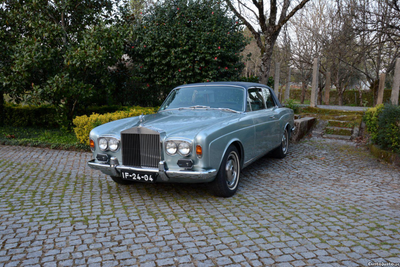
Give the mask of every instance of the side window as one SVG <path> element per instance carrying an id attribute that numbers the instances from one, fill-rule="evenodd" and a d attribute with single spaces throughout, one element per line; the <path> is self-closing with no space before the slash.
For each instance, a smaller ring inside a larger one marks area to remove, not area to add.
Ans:
<path id="1" fill-rule="evenodd" d="M 263 94 L 262 89 L 258 88 L 252 88 L 248 90 L 247 109 L 249 111 L 255 111 L 263 109 L 265 109 L 265 105 L 262 94 Z"/>
<path id="2" fill-rule="evenodd" d="M 271 108 L 277 105 L 275 103 L 274 101 L 271 93 L 269 89 L 267 88 L 263 88 L 262 91 L 263 91 L 263 95 L 265 100 L 265 104 L 267 109 Z"/>

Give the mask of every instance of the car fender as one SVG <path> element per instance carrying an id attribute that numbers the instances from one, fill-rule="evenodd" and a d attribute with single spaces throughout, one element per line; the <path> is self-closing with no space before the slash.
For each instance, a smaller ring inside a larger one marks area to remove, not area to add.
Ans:
<path id="1" fill-rule="evenodd" d="M 242 141 L 239 138 L 235 137 L 230 137 L 226 139 L 222 137 L 223 138 L 216 139 L 209 143 L 209 150 L 211 153 L 211 155 L 209 159 L 210 165 L 211 166 L 216 169 L 219 170 L 220 167 L 224 156 L 229 147 L 233 144 L 238 144 L 238 149 L 240 153 L 240 156 L 241 166 L 243 166 L 244 152 Z"/>

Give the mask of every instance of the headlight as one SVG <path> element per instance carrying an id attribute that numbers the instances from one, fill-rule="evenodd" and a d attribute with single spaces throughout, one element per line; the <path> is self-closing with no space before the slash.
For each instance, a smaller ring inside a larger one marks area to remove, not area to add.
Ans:
<path id="1" fill-rule="evenodd" d="M 190 144 L 186 142 L 181 142 L 178 147 L 178 150 L 180 154 L 184 156 L 188 156 L 190 154 L 191 150 L 190 148 Z"/>
<path id="2" fill-rule="evenodd" d="M 114 138 L 110 138 L 108 142 L 108 144 L 110 151 L 116 151 L 118 149 L 119 145 L 119 140 L 118 140 Z"/>
<path id="3" fill-rule="evenodd" d="M 98 142 L 99 144 L 99 148 L 104 151 L 108 148 L 108 143 L 106 139 L 104 138 L 99 138 Z"/>
<path id="4" fill-rule="evenodd" d="M 173 155 L 177 153 L 177 147 L 176 143 L 172 141 L 168 141 L 166 144 L 166 152 L 171 155 Z"/>

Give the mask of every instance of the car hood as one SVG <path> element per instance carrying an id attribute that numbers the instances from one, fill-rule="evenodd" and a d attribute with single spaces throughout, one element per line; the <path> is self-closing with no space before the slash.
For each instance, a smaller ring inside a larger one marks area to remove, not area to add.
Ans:
<path id="1" fill-rule="evenodd" d="M 222 126 L 231 123 L 231 121 L 240 119 L 240 113 L 235 113 L 217 110 L 174 110 L 172 111 L 164 111 L 149 115 L 145 115 L 140 119 L 141 116 L 123 119 L 104 124 L 95 128 L 92 133 L 98 136 L 105 135 L 120 136 L 120 132 L 130 128 L 139 126 L 166 133 L 166 138 L 171 137 L 193 139 L 199 131 L 217 125 Z"/>
<path id="2" fill-rule="evenodd" d="M 239 118 L 239 114 L 224 111 L 214 110 L 176 110 L 172 111 L 163 111 L 156 114 L 145 116 L 143 122 L 139 125 L 152 129 L 165 132 L 167 138 L 172 137 L 179 137 L 191 139 L 200 131 L 213 126 L 227 124 L 234 120 Z"/>

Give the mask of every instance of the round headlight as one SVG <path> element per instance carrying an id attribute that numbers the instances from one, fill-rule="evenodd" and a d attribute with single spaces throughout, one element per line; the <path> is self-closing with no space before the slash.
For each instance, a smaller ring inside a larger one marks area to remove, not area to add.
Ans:
<path id="1" fill-rule="evenodd" d="M 178 147 L 178 150 L 181 155 L 186 156 L 190 154 L 190 152 L 191 152 L 189 143 L 185 142 L 181 142 Z"/>
<path id="2" fill-rule="evenodd" d="M 118 149 L 119 145 L 119 140 L 118 140 L 114 138 L 110 138 L 108 143 L 109 147 L 110 150 L 112 151 L 116 151 Z"/>
<path id="3" fill-rule="evenodd" d="M 108 145 L 108 143 L 106 139 L 104 138 L 99 138 L 98 142 L 99 144 L 99 148 L 104 151 L 105 150 L 107 149 Z"/>
<path id="4" fill-rule="evenodd" d="M 166 152 L 171 155 L 172 155 L 176 154 L 177 150 L 177 146 L 175 142 L 171 141 L 168 141 L 166 144 Z"/>

